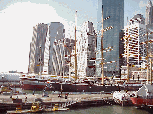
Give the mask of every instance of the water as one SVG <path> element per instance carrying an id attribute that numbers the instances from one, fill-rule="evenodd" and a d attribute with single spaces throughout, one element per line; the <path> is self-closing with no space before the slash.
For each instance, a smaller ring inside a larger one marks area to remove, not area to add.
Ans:
<path id="1" fill-rule="evenodd" d="M 136 108 L 132 106 L 128 107 L 124 107 L 116 105 L 112 105 L 114 106 L 107 106 L 95 107 L 91 107 L 83 109 L 79 109 L 64 111 L 59 111 L 47 113 L 42 113 L 45 114 L 152 114 L 146 111 L 147 110 L 136 109 Z"/>

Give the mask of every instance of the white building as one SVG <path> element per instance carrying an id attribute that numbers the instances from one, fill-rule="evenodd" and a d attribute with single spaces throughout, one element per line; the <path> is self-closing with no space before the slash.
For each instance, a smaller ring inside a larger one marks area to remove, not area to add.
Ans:
<path id="1" fill-rule="evenodd" d="M 129 25 L 125 26 L 124 29 L 125 34 L 124 41 L 124 52 L 123 57 L 125 57 L 125 63 L 126 65 L 127 58 L 127 54 L 129 51 L 129 64 L 132 65 L 140 66 L 144 61 L 145 63 L 146 51 L 146 45 L 145 43 L 146 39 L 145 32 L 146 34 L 145 20 L 141 14 L 139 14 L 135 15 L 129 22 Z"/>
<path id="2" fill-rule="evenodd" d="M 137 77 L 142 78 L 144 79 L 145 77 L 141 74 L 146 74 L 145 66 L 144 66 L 146 62 L 146 54 L 147 56 L 146 43 L 147 39 L 145 33 L 146 35 L 146 31 L 145 20 L 142 14 L 137 14 L 129 21 L 129 25 L 125 26 L 124 29 L 124 52 L 123 57 L 125 58 L 124 61 L 124 65 L 126 66 L 122 66 L 121 70 L 121 74 L 122 78 L 127 78 L 127 66 L 126 68 L 127 62 L 127 55 L 129 55 L 129 65 L 130 67 L 129 72 L 130 78 L 135 79 L 137 79 Z M 139 71 L 141 72 L 136 72 Z"/>
<path id="3" fill-rule="evenodd" d="M 78 66 L 77 70 L 78 74 L 79 77 L 94 76 L 96 71 L 95 65 L 96 61 L 96 39 L 98 38 L 96 38 L 94 29 L 93 24 L 93 23 L 88 21 L 84 23 L 81 28 L 81 37 L 78 37 L 77 40 L 77 68 Z"/>

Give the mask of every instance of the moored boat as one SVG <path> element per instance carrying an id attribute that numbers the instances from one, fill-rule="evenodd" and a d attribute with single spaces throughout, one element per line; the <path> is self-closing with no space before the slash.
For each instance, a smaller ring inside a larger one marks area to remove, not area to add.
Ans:
<path id="1" fill-rule="evenodd" d="M 59 85 L 58 82 L 59 81 L 54 81 L 53 79 L 55 78 L 53 78 L 49 75 L 42 75 L 40 76 L 35 74 L 31 74 L 29 75 L 22 75 L 24 76 L 20 77 L 21 81 L 20 80 L 21 86 L 21 88 L 24 90 L 41 91 L 44 90 L 48 91 L 46 90 L 56 90 L 54 89 Z M 52 86 L 53 84 L 55 88 L 54 88 L 52 88 Z"/>
<path id="2" fill-rule="evenodd" d="M 151 85 L 147 84 L 149 85 L 144 85 L 134 94 L 132 95 L 134 96 L 131 96 L 132 103 L 136 106 L 138 107 L 142 107 L 146 106 L 153 105 L 153 85 Z"/>

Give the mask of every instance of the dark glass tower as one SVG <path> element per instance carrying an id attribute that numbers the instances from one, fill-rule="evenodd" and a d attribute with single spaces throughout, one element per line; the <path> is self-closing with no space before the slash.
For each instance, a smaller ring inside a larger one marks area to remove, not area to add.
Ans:
<path id="1" fill-rule="evenodd" d="M 97 43 L 97 65 L 97 75 L 100 76 L 101 74 L 101 69 L 99 63 L 100 65 L 101 59 L 101 51 L 100 53 L 101 47 L 101 39 L 102 19 L 102 4 L 103 6 L 103 14 L 104 22 L 103 27 L 104 29 L 111 26 L 114 28 L 106 31 L 104 31 L 103 38 L 103 48 L 107 50 L 107 52 L 104 51 L 104 60 L 105 64 L 106 62 L 108 63 L 104 65 L 104 75 L 109 76 L 116 75 L 120 75 L 120 67 L 123 63 L 122 56 L 124 48 L 123 46 L 124 46 L 122 42 L 123 33 L 122 31 L 124 27 L 124 0 L 98 0 L 98 4 L 97 21 L 97 30 L 98 34 Z M 110 18 L 105 20 L 106 17 L 110 17 Z M 110 49 L 114 49 L 112 50 L 110 52 Z"/>

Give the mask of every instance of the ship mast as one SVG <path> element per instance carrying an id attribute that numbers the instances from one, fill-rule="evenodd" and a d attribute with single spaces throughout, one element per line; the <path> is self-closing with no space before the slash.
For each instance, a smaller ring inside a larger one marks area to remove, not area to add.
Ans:
<path id="1" fill-rule="evenodd" d="M 75 19 L 75 80 L 77 80 L 77 63 L 76 50 L 76 32 L 77 20 L 77 12 L 76 10 Z"/>
<path id="2" fill-rule="evenodd" d="M 147 52 L 147 59 L 146 57 L 147 61 L 147 84 L 149 84 L 149 64 L 148 51 L 148 30 L 147 32 L 147 37 L 146 46 L 147 50 L 146 48 Z M 146 29 L 147 31 L 147 28 Z"/>
<path id="3" fill-rule="evenodd" d="M 127 81 L 128 83 L 130 79 L 129 74 L 129 41 L 130 35 L 129 37 L 128 35 L 126 44 L 127 46 L 127 51 L 126 49 L 127 53 Z M 128 22 L 128 16 L 127 19 L 127 27 L 129 25 Z"/>
<path id="4" fill-rule="evenodd" d="M 101 75 L 102 81 L 102 86 L 104 83 L 104 68 L 103 59 L 104 61 L 103 56 L 103 4 L 102 6 L 102 23 L 101 36 L 101 69 L 102 71 Z"/>
<path id="5" fill-rule="evenodd" d="M 42 65 L 41 56 L 41 45 L 39 46 L 40 52 L 40 72 L 39 76 L 41 76 L 41 63 Z"/>
<path id="6" fill-rule="evenodd" d="M 152 85 L 152 60 L 150 58 L 150 85 Z"/>

